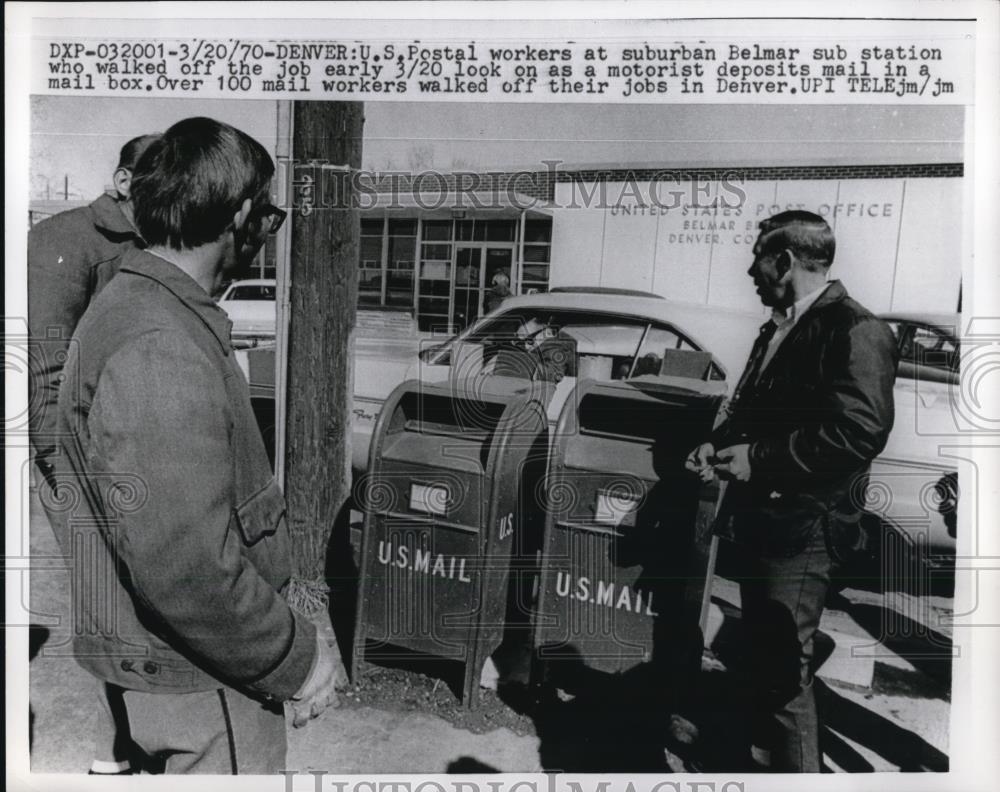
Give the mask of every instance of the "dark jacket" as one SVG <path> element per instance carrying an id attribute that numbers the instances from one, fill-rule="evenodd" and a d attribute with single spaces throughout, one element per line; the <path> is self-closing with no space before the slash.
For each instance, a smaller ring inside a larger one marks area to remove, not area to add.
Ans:
<path id="1" fill-rule="evenodd" d="M 29 419 L 32 443 L 39 459 L 44 460 L 55 448 L 54 431 L 60 378 L 65 353 L 77 324 L 90 302 L 118 271 L 122 254 L 142 243 L 139 236 L 120 209 L 120 204 L 110 195 L 104 194 L 88 206 L 60 213 L 35 225 L 28 234 L 28 316 L 31 344 L 29 390 L 31 409 Z"/>
<path id="2" fill-rule="evenodd" d="M 290 698 L 305 681 L 315 654 L 315 628 L 292 612 L 280 594 L 290 579 L 290 547 L 283 496 L 272 476 L 250 401 L 247 383 L 231 352 L 229 319 L 198 284 L 173 264 L 141 250 L 125 254 L 120 273 L 97 297 L 81 321 L 70 349 L 58 410 L 62 455 L 53 459 L 62 502 L 72 511 L 59 538 L 65 554 L 81 560 L 75 571 L 75 646 L 78 662 L 97 676 L 127 688 L 155 692 L 185 692 L 218 688 L 221 682 L 276 701 Z"/>
<path id="3" fill-rule="evenodd" d="M 493 311 L 500 307 L 506 299 L 512 295 L 511 290 L 506 286 L 495 285 L 486 291 L 485 300 L 485 311 L 488 313 Z"/>
<path id="4" fill-rule="evenodd" d="M 726 420 L 714 433 L 715 448 L 750 442 L 751 480 L 729 484 L 721 512 L 722 522 L 734 538 L 769 553 L 791 556 L 803 548 L 823 525 L 835 540 L 846 526 L 856 524 L 864 504 L 864 494 L 870 463 L 885 447 L 894 419 L 893 388 L 898 360 L 896 342 L 889 326 L 849 297 L 840 282 L 834 281 L 798 320 L 756 382 L 740 387 Z"/>

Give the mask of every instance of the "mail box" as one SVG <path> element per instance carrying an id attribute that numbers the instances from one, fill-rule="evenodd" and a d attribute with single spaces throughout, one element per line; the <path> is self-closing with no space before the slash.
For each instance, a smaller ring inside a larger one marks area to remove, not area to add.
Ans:
<path id="1" fill-rule="evenodd" d="M 681 651 L 701 655 L 699 627 L 710 569 L 711 527 L 717 487 L 706 487 L 683 466 L 689 452 L 708 437 L 724 394 L 724 384 L 679 377 L 648 376 L 626 381 L 581 381 L 563 406 L 554 434 L 546 484 L 547 500 L 539 602 L 535 630 L 536 661 L 545 673 L 580 666 L 588 670 L 616 674 L 653 663 L 668 667 Z"/>
<path id="2" fill-rule="evenodd" d="M 511 560 L 527 524 L 535 524 L 540 535 L 542 521 L 531 513 L 544 472 L 548 438 L 545 407 L 553 390 L 552 384 L 515 378 L 484 376 L 464 385 L 459 380 L 434 386 L 413 380 L 398 386 L 386 401 L 375 428 L 363 496 L 364 519 L 361 571 L 352 665 L 355 676 L 367 661 L 398 660 L 400 655 L 440 657 L 463 665 L 462 697 L 468 706 L 476 703 L 483 664 L 502 642 L 507 618 Z"/>

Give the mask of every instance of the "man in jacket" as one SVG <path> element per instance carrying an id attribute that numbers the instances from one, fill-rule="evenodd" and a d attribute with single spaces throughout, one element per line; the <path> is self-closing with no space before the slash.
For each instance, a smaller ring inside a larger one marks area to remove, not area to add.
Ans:
<path id="1" fill-rule="evenodd" d="M 506 273 L 501 271 L 494 275 L 491 288 L 487 291 L 485 299 L 485 311 L 488 313 L 492 312 L 500 307 L 506 299 L 512 295 L 509 285 L 509 279 Z"/>
<path id="2" fill-rule="evenodd" d="M 772 318 L 764 325 L 733 396 L 728 417 L 714 432 L 712 440 L 691 452 L 687 466 L 707 479 L 717 475 L 729 482 L 720 513 L 720 527 L 737 542 L 742 611 L 756 699 L 754 745 L 770 754 L 771 771 L 820 772 L 819 724 L 812 687 L 812 644 L 821 617 L 833 565 L 860 536 L 859 522 L 870 463 L 884 447 L 893 423 L 893 385 L 898 361 L 895 340 L 889 327 L 852 299 L 839 282 L 826 280 L 836 250 L 833 233 L 823 218 L 805 211 L 788 211 L 763 221 L 753 250 L 754 260 L 748 272 L 764 305 L 772 309 Z"/>
<path id="3" fill-rule="evenodd" d="M 72 335 L 87 306 L 117 272 L 123 252 L 143 244 L 133 224 L 130 188 L 134 164 L 157 135 L 143 135 L 128 141 L 120 150 L 119 161 L 113 175 L 114 192 L 104 193 L 88 206 L 59 213 L 38 223 L 30 230 L 28 238 L 28 307 L 29 333 L 33 342 L 29 385 L 32 410 L 29 417 L 36 464 L 44 471 L 55 446 L 53 435 L 62 363 Z"/>
<path id="4" fill-rule="evenodd" d="M 28 286 L 30 349 L 29 388 L 29 424 L 41 504 L 51 526 L 65 518 L 51 485 L 52 457 L 56 450 L 55 432 L 59 386 L 65 355 L 78 321 L 95 296 L 117 272 L 123 252 L 143 244 L 133 225 L 130 192 L 131 175 L 137 160 L 157 135 L 144 135 L 129 140 L 120 150 L 118 164 L 113 174 L 114 191 L 102 195 L 88 206 L 56 214 L 32 227 L 28 237 Z M 95 752 L 91 774 L 119 774 L 131 772 L 132 750 L 125 725 L 120 722 L 120 703 L 104 683 L 96 687 L 101 712 L 94 728 Z"/>
<path id="5" fill-rule="evenodd" d="M 290 579 L 290 549 L 283 496 L 272 477 L 245 380 L 230 347 L 231 323 L 210 297 L 225 277 L 254 256 L 285 214 L 267 202 L 274 165 L 264 147 L 240 131 L 210 119 L 194 118 L 176 123 L 143 154 L 132 177 L 135 223 L 148 248 L 126 252 L 118 275 L 97 297 L 79 324 L 71 346 L 59 402 L 60 458 L 55 470 L 56 484 L 72 493 L 74 513 L 59 537 L 65 553 L 87 559 L 75 568 L 76 660 L 96 677 L 121 690 L 133 741 L 147 754 L 165 761 L 167 772 L 268 773 L 284 768 L 285 740 L 283 702 L 291 701 L 298 726 L 335 702 L 333 654 L 310 623 L 292 611 L 281 595 Z"/>

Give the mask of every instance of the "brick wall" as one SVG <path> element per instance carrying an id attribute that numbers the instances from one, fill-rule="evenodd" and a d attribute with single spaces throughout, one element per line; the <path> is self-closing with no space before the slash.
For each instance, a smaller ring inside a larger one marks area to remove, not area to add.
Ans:
<path id="1" fill-rule="evenodd" d="M 380 174 L 373 186 L 378 193 L 390 192 L 396 183 L 401 192 L 420 190 L 437 192 L 450 191 L 499 192 L 508 190 L 541 200 L 553 200 L 556 183 L 580 183 L 670 180 L 675 181 L 717 181 L 723 179 L 734 181 L 877 179 L 908 178 L 951 178 L 964 176 L 964 163 L 919 164 L 745 167 L 719 168 L 631 168 L 588 170 L 565 170 L 467 173 L 399 175 Z"/>

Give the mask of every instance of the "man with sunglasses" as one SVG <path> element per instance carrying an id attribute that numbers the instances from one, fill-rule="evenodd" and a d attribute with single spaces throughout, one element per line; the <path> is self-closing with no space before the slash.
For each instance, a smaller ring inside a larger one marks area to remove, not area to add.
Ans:
<path id="1" fill-rule="evenodd" d="M 223 281 L 251 261 L 285 214 L 267 202 L 274 165 L 263 146 L 237 129 L 204 117 L 175 123 L 139 160 L 131 183 L 136 224 L 148 247 L 125 255 L 119 275 L 96 299 L 78 326 L 58 404 L 66 482 L 78 490 L 77 514 L 60 540 L 64 548 L 90 547 L 94 562 L 77 569 L 76 589 L 101 593 L 75 603 L 77 661 L 90 672 L 121 692 L 133 742 L 172 773 L 274 773 L 285 767 L 284 701 L 290 703 L 298 727 L 336 703 L 334 655 L 311 624 L 290 609 L 282 595 L 290 579 L 290 546 L 283 495 L 273 479 L 244 378 L 230 346 L 230 321 L 210 297 Z"/>
<path id="2" fill-rule="evenodd" d="M 266 201 L 252 206 L 244 227 L 238 234 L 237 238 L 241 247 L 239 254 L 239 267 L 244 270 L 251 265 L 267 235 L 275 234 L 282 225 L 287 215 L 285 211 Z M 239 272 L 226 272 L 226 278 L 239 278 L 244 276 Z"/>

